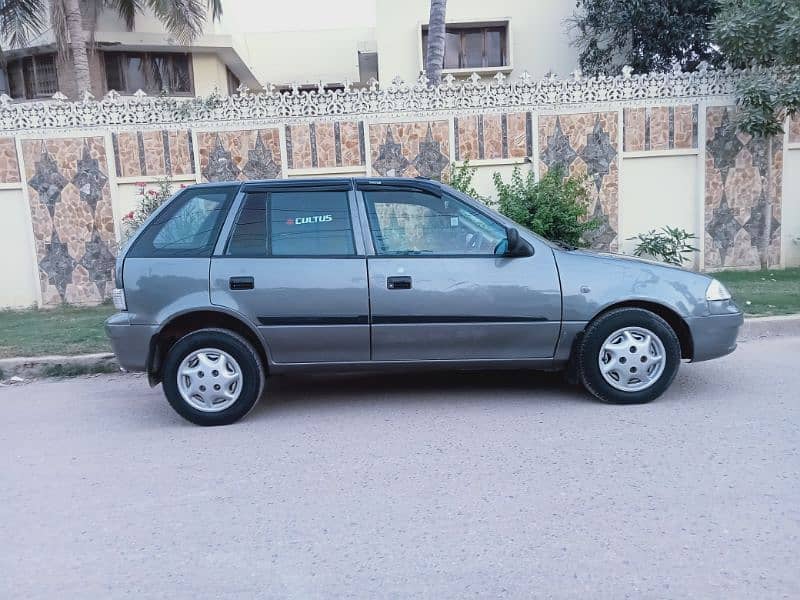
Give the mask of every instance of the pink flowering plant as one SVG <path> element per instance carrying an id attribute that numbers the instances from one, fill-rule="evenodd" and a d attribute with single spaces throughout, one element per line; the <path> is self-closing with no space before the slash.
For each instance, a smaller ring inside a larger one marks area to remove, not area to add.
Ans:
<path id="1" fill-rule="evenodd" d="M 126 238 L 135 233 L 138 229 L 151 214 L 167 200 L 173 195 L 172 182 L 166 178 L 155 181 L 155 187 L 148 187 L 146 183 L 140 182 L 136 184 L 138 188 L 138 204 L 137 208 L 129 212 L 122 217 L 122 223 Z M 182 188 L 187 186 L 181 185 Z"/>

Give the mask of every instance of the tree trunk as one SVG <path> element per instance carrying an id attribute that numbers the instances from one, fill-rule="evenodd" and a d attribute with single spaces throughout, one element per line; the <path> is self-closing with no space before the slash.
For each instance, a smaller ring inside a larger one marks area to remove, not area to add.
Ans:
<path id="1" fill-rule="evenodd" d="M 78 96 L 82 96 L 84 92 L 91 90 L 91 82 L 86 40 L 86 36 L 83 25 L 83 19 L 80 6 L 80 0 L 63 0 L 71 55 Z"/>
<path id="2" fill-rule="evenodd" d="M 441 83 L 445 49 L 446 37 L 445 23 L 446 5 L 446 0 L 430 0 L 430 12 L 428 30 L 427 55 L 425 68 L 429 82 L 433 85 L 437 85 Z"/>
<path id="3" fill-rule="evenodd" d="M 772 233 L 773 202 L 772 181 L 774 154 L 774 136 L 769 136 L 767 140 L 767 173 L 764 179 L 764 197 L 765 201 L 763 207 L 761 240 L 759 246 L 759 252 L 760 266 L 763 271 L 769 269 L 769 252 Z"/>

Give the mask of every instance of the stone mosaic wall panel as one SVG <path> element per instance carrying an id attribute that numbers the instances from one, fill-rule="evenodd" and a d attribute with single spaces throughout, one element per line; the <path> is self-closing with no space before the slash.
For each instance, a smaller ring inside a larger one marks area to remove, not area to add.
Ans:
<path id="1" fill-rule="evenodd" d="M 737 132 L 733 123 L 734 107 L 708 107 L 706 118 L 706 179 L 705 202 L 705 268 L 738 267 L 756 267 L 760 265 L 758 247 L 762 240 L 766 198 L 764 181 L 768 170 L 767 143 Z M 781 191 L 783 155 L 782 137 L 774 140 L 774 162 L 771 174 L 773 205 L 768 253 L 770 264 L 775 265 L 780 261 Z"/>
<path id="2" fill-rule="evenodd" d="M 445 121 L 370 124 L 369 131 L 372 171 L 383 176 L 405 176 L 409 177 L 420 176 L 436 179 L 441 179 L 449 169 L 449 123 Z"/>
<path id="3" fill-rule="evenodd" d="M 25 179 L 28 189 L 43 300 L 45 306 L 57 305 L 63 302 L 74 304 L 97 304 L 109 297 L 114 286 L 113 279 L 116 247 L 106 151 L 103 136 L 82 138 L 30 140 L 22 141 L 22 152 L 25 168 Z"/>
<path id="4" fill-rule="evenodd" d="M 20 178 L 18 160 L 14 138 L 0 138 L 0 183 L 20 183 Z"/>
<path id="5" fill-rule="evenodd" d="M 112 133 L 112 138 L 118 177 L 163 176 L 186 175 L 194 173 L 194 152 L 190 130 L 153 130 L 149 131 Z"/>
<path id="6" fill-rule="evenodd" d="M 681 105 L 666 107 L 640 107 L 624 109 L 624 151 L 629 152 L 653 151 L 679 149 L 697 149 L 698 120 L 697 105 Z"/>
<path id="7" fill-rule="evenodd" d="M 267 129 L 211 132 L 198 132 L 198 141 L 201 173 L 205 181 L 225 181 L 259 179 L 275 179 L 281 177 L 281 164 L 279 131 L 276 127 Z"/>
<path id="8" fill-rule="evenodd" d="M 532 155 L 532 118 L 530 113 L 519 113 L 476 115 L 455 118 L 455 142 L 456 160 L 495 159 L 522 158 Z"/>
<path id="9" fill-rule="evenodd" d="M 287 169 L 297 169 L 348 167 L 356 167 L 365 165 L 364 126 L 362 122 L 337 122 L 330 123 L 319 123 L 288 125 L 285 128 L 287 156 Z"/>
<path id="10" fill-rule="evenodd" d="M 570 175 L 586 177 L 588 190 L 591 201 L 589 214 L 600 221 L 600 227 L 586 235 L 587 240 L 594 249 L 617 249 L 619 172 L 618 165 L 618 112 L 600 112 L 576 114 L 539 116 L 539 130 L 540 172 L 543 176 L 549 169 L 557 165 L 564 167 Z"/>

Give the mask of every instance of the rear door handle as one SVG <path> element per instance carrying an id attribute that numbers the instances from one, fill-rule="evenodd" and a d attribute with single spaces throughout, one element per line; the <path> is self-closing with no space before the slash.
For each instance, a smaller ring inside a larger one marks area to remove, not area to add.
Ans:
<path id="1" fill-rule="evenodd" d="M 254 289 L 254 278 L 251 276 L 241 276 L 239 277 L 230 277 L 229 282 L 229 286 L 231 290 L 245 290 Z"/>
<path id="2" fill-rule="evenodd" d="M 409 276 L 396 276 L 392 277 L 387 277 L 387 289 L 393 290 L 394 289 L 412 289 L 412 278 Z"/>

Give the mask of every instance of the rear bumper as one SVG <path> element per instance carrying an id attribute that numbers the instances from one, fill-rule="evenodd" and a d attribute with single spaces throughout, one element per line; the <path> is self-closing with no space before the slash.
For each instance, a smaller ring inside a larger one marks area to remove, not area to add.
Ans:
<path id="1" fill-rule="evenodd" d="M 150 343 L 157 330 L 157 325 L 138 325 L 130 324 L 128 313 L 118 313 L 113 315 L 106 321 L 105 326 L 106 333 L 111 342 L 112 348 L 121 366 L 128 371 L 145 371 L 150 350 Z"/>
<path id="2" fill-rule="evenodd" d="M 739 312 L 724 314 L 718 314 L 701 317 L 686 318 L 692 337 L 694 350 L 692 362 L 698 362 L 712 359 L 727 355 L 736 349 L 739 330 L 743 323 L 743 314 Z"/>

